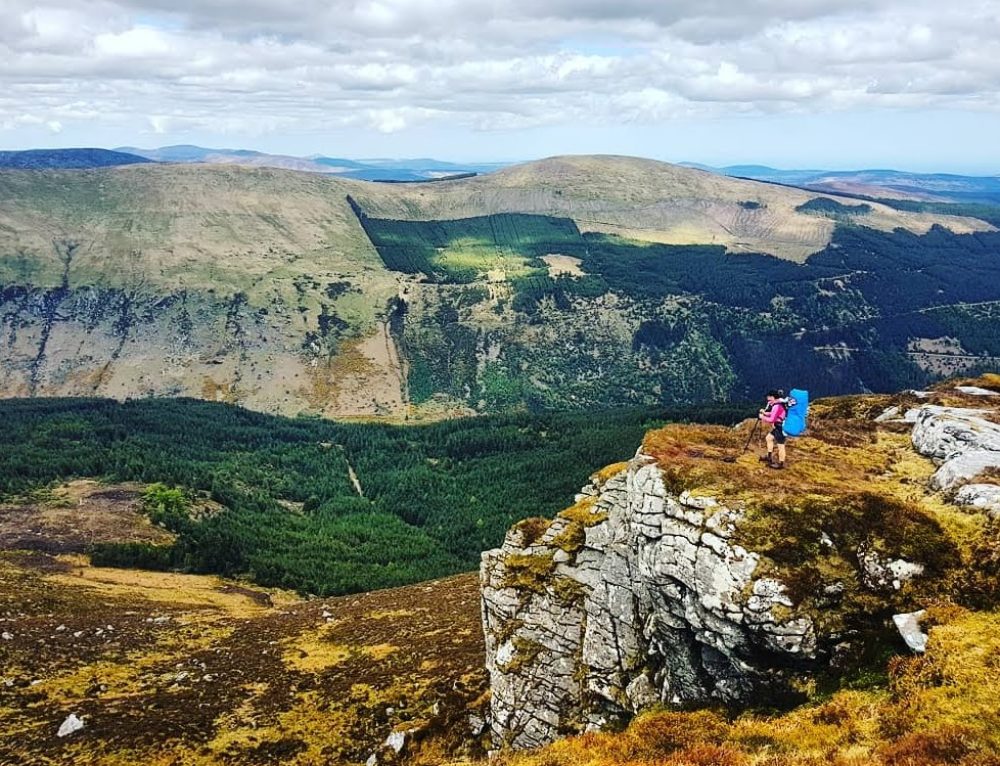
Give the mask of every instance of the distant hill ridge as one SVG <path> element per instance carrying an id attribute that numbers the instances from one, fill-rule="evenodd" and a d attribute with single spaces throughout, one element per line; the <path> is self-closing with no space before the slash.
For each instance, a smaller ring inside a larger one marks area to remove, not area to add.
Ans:
<path id="1" fill-rule="evenodd" d="M 183 144 L 150 149 L 131 147 L 119 147 L 118 151 L 135 154 L 155 161 L 176 163 L 230 164 L 254 167 L 269 167 L 331 175 L 358 180 L 399 182 L 436 180 L 440 178 L 488 172 L 503 168 L 505 163 L 452 163 L 429 158 L 399 159 L 374 158 L 361 160 L 315 155 L 304 157 L 240 149 L 212 148 Z"/>
<path id="2" fill-rule="evenodd" d="M 819 169 L 778 169 L 761 165 L 735 165 L 718 168 L 687 162 L 686 166 L 734 177 L 790 185 L 817 191 L 888 198 L 903 198 L 935 202 L 1000 204 L 1000 176 L 973 176 L 949 173 L 919 173 L 887 169 L 869 169 L 836 171 Z"/>
<path id="3" fill-rule="evenodd" d="M 20 151 L 0 151 L 0 168 L 11 169 L 88 169 L 146 163 L 153 161 L 148 158 L 131 153 L 97 148 L 68 148 L 64 149 L 36 149 Z"/>

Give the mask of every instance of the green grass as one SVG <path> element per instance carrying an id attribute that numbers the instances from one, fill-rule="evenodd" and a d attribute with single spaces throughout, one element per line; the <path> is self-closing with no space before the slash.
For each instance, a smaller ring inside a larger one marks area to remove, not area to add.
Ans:
<path id="1" fill-rule="evenodd" d="M 461 284 L 485 279 L 489 271 L 502 271 L 506 279 L 547 275 L 547 268 L 535 259 L 568 247 L 579 248 L 583 240 L 574 222 L 568 219 L 526 214 L 501 214 L 454 220 L 424 221 L 405 221 L 370 218 L 355 204 L 354 209 L 388 269 L 414 274 L 421 273 L 434 282 Z"/>

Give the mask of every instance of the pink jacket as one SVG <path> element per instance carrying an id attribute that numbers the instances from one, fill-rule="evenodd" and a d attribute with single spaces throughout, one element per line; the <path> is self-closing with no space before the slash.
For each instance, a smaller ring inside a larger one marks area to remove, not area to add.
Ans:
<path id="1" fill-rule="evenodd" d="M 787 414 L 786 408 L 780 402 L 775 402 L 761 417 L 762 421 L 769 424 L 775 424 L 784 422 Z"/>

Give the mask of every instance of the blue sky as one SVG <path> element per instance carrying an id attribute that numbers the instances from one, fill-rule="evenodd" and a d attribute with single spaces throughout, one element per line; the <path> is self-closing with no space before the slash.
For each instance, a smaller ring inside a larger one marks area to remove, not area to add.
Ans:
<path id="1" fill-rule="evenodd" d="M 294 9 L 274 0 L 5 0 L 5 25 L 0 31 L 0 148 L 195 144 L 303 155 L 366 157 L 430 156 L 461 161 L 511 161 L 565 153 L 617 153 L 710 164 L 760 163 L 780 167 L 858 168 L 875 167 L 982 174 L 1000 172 L 1000 2 L 957 0 L 946 5 L 928 0 L 676 0 L 672 2 L 571 0 L 302 0 Z"/>

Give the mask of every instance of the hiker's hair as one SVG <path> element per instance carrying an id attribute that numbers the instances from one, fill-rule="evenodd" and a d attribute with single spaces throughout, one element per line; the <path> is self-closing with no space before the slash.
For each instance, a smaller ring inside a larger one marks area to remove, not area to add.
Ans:
<path id="1" fill-rule="evenodd" d="M 770 398 L 774 398 L 776 399 L 780 398 L 781 391 L 774 389 L 768 391 L 766 396 Z"/>

